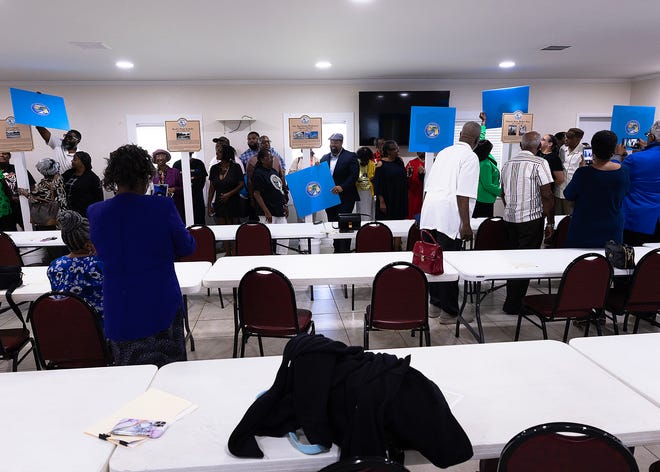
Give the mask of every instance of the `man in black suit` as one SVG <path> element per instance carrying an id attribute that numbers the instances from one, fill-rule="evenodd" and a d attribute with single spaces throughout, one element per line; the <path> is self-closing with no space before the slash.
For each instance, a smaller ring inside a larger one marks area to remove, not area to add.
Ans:
<path id="1" fill-rule="evenodd" d="M 359 198 L 356 186 L 359 170 L 359 166 L 356 153 L 343 149 L 343 135 L 339 133 L 334 133 L 330 138 L 330 152 L 322 157 L 320 164 L 327 162 L 331 171 L 335 185 L 331 190 L 333 194 L 338 194 L 341 201 L 338 205 L 325 209 L 329 221 L 338 221 L 338 213 L 352 213 L 355 203 Z M 334 253 L 346 252 L 350 252 L 350 239 L 334 239 Z"/>

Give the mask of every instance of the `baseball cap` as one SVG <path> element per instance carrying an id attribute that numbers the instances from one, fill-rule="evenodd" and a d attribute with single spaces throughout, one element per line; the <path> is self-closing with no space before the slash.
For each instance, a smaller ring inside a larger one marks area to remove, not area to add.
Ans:
<path id="1" fill-rule="evenodd" d="M 329 140 L 338 140 L 343 142 L 343 138 L 344 140 L 343 134 L 339 133 L 333 133 L 329 138 Z"/>

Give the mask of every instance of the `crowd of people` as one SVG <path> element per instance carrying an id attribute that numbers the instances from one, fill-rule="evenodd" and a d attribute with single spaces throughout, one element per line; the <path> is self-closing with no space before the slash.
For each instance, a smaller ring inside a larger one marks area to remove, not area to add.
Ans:
<path id="1" fill-rule="evenodd" d="M 554 134 L 529 131 L 521 137 L 520 150 L 500 168 L 491 153 L 494 145 L 485 138 L 485 114 L 477 121 L 465 122 L 457 142 L 437 153 L 431 170 L 427 172 L 424 152 L 404 163 L 396 141 L 379 138 L 374 141 L 375 152 L 368 146 L 353 152 L 343 148 L 344 135 L 335 132 L 329 139 L 330 152 L 318 159 L 310 152 L 309 165 L 328 165 L 334 184 L 330 192 L 338 195 L 340 203 L 325 210 L 328 221 L 337 221 L 339 214 L 356 211 L 369 220 L 419 219 L 420 227 L 428 230 L 446 251 L 459 250 L 465 240 L 473 239 L 470 218 L 494 216 L 494 202 L 501 197 L 510 248 L 538 248 L 553 237 L 556 215 L 571 215 L 566 245 L 570 247 L 603 247 L 608 240 L 636 245 L 660 240 L 660 120 L 654 123 L 638 151 L 628 155 L 615 133 L 606 130 L 595 133 L 590 144 L 594 160 L 588 164 L 583 157 L 582 129 L 574 128 Z M 23 223 L 18 196 L 26 196 L 30 203 L 30 217 L 37 230 L 59 228 L 68 252 L 53 259 L 47 273 L 53 290 L 72 292 L 87 301 L 101 318 L 117 364 L 151 363 L 159 365 L 186 358 L 182 300 L 173 261 L 194 251 L 196 243 L 184 225 L 183 186 L 180 161 L 170 167 L 171 153 L 161 148 L 151 154 L 136 145 L 125 145 L 110 153 L 102 180 L 93 172 L 91 155 L 79 149 L 82 133 L 71 129 L 59 140 L 43 127 L 37 130 L 54 152 L 53 157 L 41 159 L 35 167 L 43 178 L 37 182 L 29 175 L 29 188 L 19 187 L 10 152 L 0 152 L 0 230 L 14 230 Z M 204 225 L 207 214 L 217 224 L 236 224 L 251 218 L 266 223 L 287 223 L 289 195 L 285 177 L 286 164 L 267 136 L 251 131 L 247 137 L 247 150 L 239 156 L 226 137 L 215 138 L 215 159 L 207 169 L 203 162 L 190 156 L 194 222 Z M 430 284 L 430 302 L 442 310 L 441 322 L 454 323 L 458 312 L 458 282 Z M 518 314 L 529 281 L 512 279 L 508 282 L 504 313 Z M 334 252 L 349 252 L 351 239 L 334 239 Z M 293 161 L 289 173 L 308 167 L 301 156 Z M 104 201 L 102 187 L 115 196 Z M 232 244 L 226 244 L 226 255 L 235 254 Z M 205 204 L 203 191 L 208 176 L 209 186 Z M 172 198 L 152 198 L 160 192 Z"/>

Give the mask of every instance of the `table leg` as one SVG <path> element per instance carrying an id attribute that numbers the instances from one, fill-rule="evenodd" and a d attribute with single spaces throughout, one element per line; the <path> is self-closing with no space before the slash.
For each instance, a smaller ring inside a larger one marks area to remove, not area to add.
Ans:
<path id="1" fill-rule="evenodd" d="M 186 332 L 186 338 L 190 338 L 191 351 L 195 351 L 195 346 L 194 339 L 191 332 L 189 324 L 189 317 L 187 299 L 187 295 L 183 295 L 183 305 L 184 325 Z"/>
<path id="2" fill-rule="evenodd" d="M 479 343 L 485 343 L 485 339 L 482 325 L 480 317 L 481 287 L 481 281 L 477 281 L 473 283 L 476 292 L 475 297 L 475 317 L 477 324 L 477 330 L 476 330 L 466 322 L 462 315 L 466 304 L 466 296 L 465 292 L 463 302 L 456 320 L 456 325 L 455 336 L 459 338 L 460 326 L 462 323 Z"/>

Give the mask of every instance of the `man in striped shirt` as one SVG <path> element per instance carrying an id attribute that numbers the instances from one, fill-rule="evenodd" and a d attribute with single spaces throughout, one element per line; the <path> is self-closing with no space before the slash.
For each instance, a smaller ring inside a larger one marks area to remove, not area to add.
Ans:
<path id="1" fill-rule="evenodd" d="M 535 155 L 540 148 L 541 136 L 538 132 L 532 131 L 522 135 L 521 152 L 512 158 L 503 165 L 501 174 L 502 192 L 502 199 L 505 205 L 503 218 L 507 228 L 510 247 L 514 249 L 539 249 L 544 238 L 544 215 L 547 219 L 546 236 L 550 236 L 554 230 L 553 196 L 551 188 L 553 178 L 547 161 Z M 529 279 L 513 279 L 507 281 L 507 294 L 503 309 L 506 314 L 518 314 L 522 306 L 522 300 L 526 293 L 529 283 Z"/>

